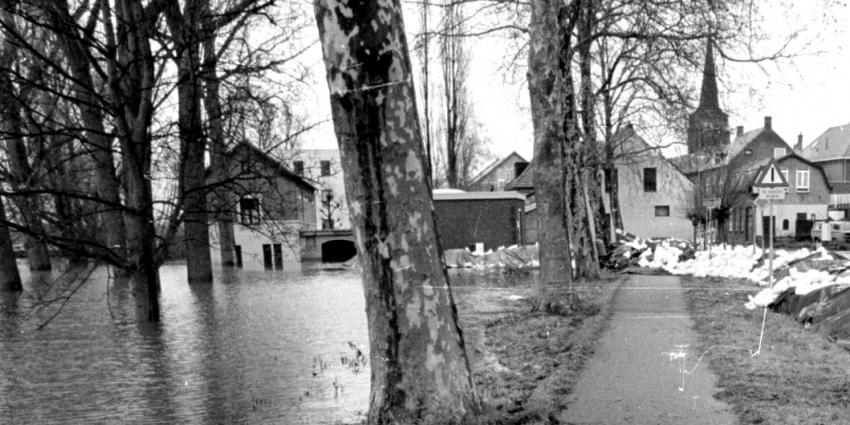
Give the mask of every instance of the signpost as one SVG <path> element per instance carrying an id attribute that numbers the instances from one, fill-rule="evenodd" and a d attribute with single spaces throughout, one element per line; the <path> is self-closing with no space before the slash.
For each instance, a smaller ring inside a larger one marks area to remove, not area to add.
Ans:
<path id="1" fill-rule="evenodd" d="M 759 201 L 763 202 L 766 201 L 769 209 L 769 255 L 768 259 L 769 275 L 769 286 L 773 288 L 773 260 L 774 252 L 773 245 L 775 221 L 773 210 L 773 201 L 778 200 L 784 200 L 789 186 L 787 181 L 784 176 L 777 167 L 776 161 L 772 158 L 762 174 L 758 175 L 754 187 L 759 194 L 755 204 L 759 206 Z M 764 315 L 758 349 L 752 356 L 759 355 L 761 346 L 766 316 L 767 307 L 765 307 Z"/>

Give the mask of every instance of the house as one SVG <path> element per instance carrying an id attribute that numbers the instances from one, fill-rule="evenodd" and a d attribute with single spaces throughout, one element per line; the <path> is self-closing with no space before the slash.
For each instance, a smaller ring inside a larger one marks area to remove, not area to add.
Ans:
<path id="1" fill-rule="evenodd" d="M 847 211 L 850 210 L 850 124 L 845 124 L 827 129 L 802 150 L 802 156 L 808 160 L 822 167 L 833 190 L 830 196 L 830 216 L 835 219 L 842 219 L 848 217 Z M 802 145 L 801 135 L 798 144 Z"/>
<path id="2" fill-rule="evenodd" d="M 345 191 L 343 170 L 342 169 L 340 153 L 338 149 L 301 149 L 289 153 L 288 158 L 291 170 L 296 174 L 316 183 L 321 187 L 317 193 L 318 197 L 316 201 L 316 213 L 320 230 L 350 229 L 351 227 Z"/>
<path id="3" fill-rule="evenodd" d="M 508 246 L 524 243 L 523 237 L 525 197 L 519 193 L 499 191 L 489 192 L 468 192 L 452 189 L 438 190 L 433 192 L 434 212 L 442 249 L 469 248 L 474 251 L 476 244 L 483 244 L 483 250 L 494 250 L 501 246 Z"/>
<path id="4" fill-rule="evenodd" d="M 813 219 L 825 219 L 830 187 L 820 166 L 804 158 L 782 139 L 772 128 L 772 117 L 764 116 L 764 126 L 744 133 L 742 125 L 736 128 L 734 139 L 729 143 L 728 117 L 719 106 L 719 102 L 711 41 L 707 45 L 700 103 L 690 118 L 688 128 L 688 154 L 672 161 L 696 184 L 692 217 L 708 220 L 717 233 L 716 239 L 732 242 L 752 242 L 765 233 L 770 222 L 766 212 L 760 211 L 754 203 L 753 185 L 771 159 L 775 160 L 791 186 L 785 200 L 775 201 L 776 235 L 780 237 L 792 237 L 807 233 Z M 798 138 L 798 152 L 801 147 L 801 138 Z"/>
<path id="5" fill-rule="evenodd" d="M 506 189 L 506 185 L 520 175 L 528 165 L 528 161 L 514 151 L 512 153 L 503 158 L 496 160 L 475 176 L 471 180 L 466 187 L 466 191 L 502 191 Z"/>
<path id="6" fill-rule="evenodd" d="M 737 128 L 735 140 L 729 145 L 725 161 L 719 165 L 710 165 L 689 171 L 688 175 L 698 186 L 697 192 L 701 194 L 698 204 L 707 204 L 710 198 L 721 205 L 712 208 L 712 218 L 721 240 L 732 242 L 751 243 L 768 234 L 769 212 L 759 210 L 753 202 L 756 198 L 753 186 L 772 158 L 790 185 L 785 200 L 774 201 L 775 236 L 789 238 L 807 236 L 813 220 L 826 218 L 831 187 L 821 166 L 797 154 L 772 128 L 772 118 L 766 115 L 763 128 L 744 132 L 742 127 Z"/>
<path id="7" fill-rule="evenodd" d="M 616 134 L 614 171 L 605 174 L 604 179 L 610 179 L 616 191 L 624 231 L 647 238 L 668 237 L 690 240 L 693 235 L 693 226 L 690 218 L 693 201 L 693 183 L 656 148 L 650 145 L 634 131 L 630 124 Z M 603 180 L 603 201 L 607 215 L 611 212 L 611 198 L 608 188 L 607 180 Z"/>
<path id="8" fill-rule="evenodd" d="M 217 186 L 211 197 L 211 205 L 222 204 L 219 219 L 233 220 L 237 265 L 252 269 L 285 269 L 300 263 L 300 247 L 299 232 L 303 229 L 315 229 L 317 220 L 315 203 L 317 188 L 315 184 L 296 174 L 272 155 L 247 142 L 240 142 L 228 153 L 231 167 L 225 178 L 220 179 L 208 174 L 208 181 Z M 211 226 L 212 259 L 218 259 L 218 226 Z"/>

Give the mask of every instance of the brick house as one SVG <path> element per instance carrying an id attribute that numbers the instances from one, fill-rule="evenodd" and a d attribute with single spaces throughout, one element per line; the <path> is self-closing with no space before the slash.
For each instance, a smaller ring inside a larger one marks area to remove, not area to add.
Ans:
<path id="1" fill-rule="evenodd" d="M 476 243 L 483 243 L 485 250 L 494 250 L 501 246 L 507 246 L 524 243 L 523 237 L 525 196 L 515 192 L 467 192 L 451 190 L 435 190 L 433 195 L 435 216 L 442 249 L 468 248 L 473 249 Z"/>
<path id="2" fill-rule="evenodd" d="M 208 181 L 219 186 L 211 196 L 211 205 L 226 199 L 221 218 L 233 220 L 237 260 L 238 265 L 251 269 L 284 269 L 300 262 L 300 250 L 299 231 L 303 229 L 315 229 L 317 220 L 315 203 L 317 186 L 293 172 L 270 154 L 247 142 L 240 142 L 229 153 L 231 168 L 223 183 L 214 183 L 213 178 L 208 176 Z M 214 261 L 219 259 L 217 226 L 213 225 L 211 229 L 211 248 Z"/>
<path id="3" fill-rule="evenodd" d="M 520 175 L 528 165 L 528 161 L 515 152 L 513 152 L 506 157 L 496 160 L 475 176 L 471 180 L 466 187 L 466 191 L 501 191 L 506 190 L 506 185 Z"/>
<path id="4" fill-rule="evenodd" d="M 832 188 L 829 204 L 831 218 L 842 219 L 848 216 L 847 212 L 850 208 L 850 124 L 845 124 L 827 129 L 802 150 L 801 156 L 822 167 Z M 798 140 L 798 145 L 802 146 L 802 140 Z"/>
<path id="5" fill-rule="evenodd" d="M 798 155 L 772 128 L 772 119 L 767 115 L 762 128 L 744 132 L 742 127 L 737 128 L 735 139 L 729 146 L 725 161 L 719 165 L 706 163 L 691 170 L 687 173 L 697 186 L 697 204 L 704 203 L 709 199 L 716 199 L 722 204 L 711 213 L 713 225 L 718 231 L 719 239 L 735 243 L 751 242 L 766 234 L 770 222 L 767 211 L 758 210 L 753 202 L 756 198 L 752 186 L 773 157 L 790 186 L 785 200 L 774 201 L 775 236 L 783 238 L 805 237 L 810 229 L 812 220 L 826 218 L 831 187 L 821 166 Z"/>

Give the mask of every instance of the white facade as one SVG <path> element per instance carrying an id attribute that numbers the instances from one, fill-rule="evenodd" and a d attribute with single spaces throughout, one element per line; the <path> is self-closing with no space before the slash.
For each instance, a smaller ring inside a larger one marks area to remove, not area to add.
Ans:
<path id="1" fill-rule="evenodd" d="M 234 235 L 237 252 L 237 257 L 241 257 L 242 268 L 249 270 L 263 270 L 267 269 L 280 270 L 300 270 L 300 249 L 299 230 L 307 225 L 301 221 L 265 221 L 260 224 L 249 226 L 234 222 Z M 211 256 L 214 263 L 221 263 L 220 250 L 218 243 L 218 227 L 214 225 L 210 227 L 211 249 Z"/>
<path id="2" fill-rule="evenodd" d="M 618 159 L 615 164 L 617 172 L 618 199 L 625 231 L 646 238 L 673 237 L 685 240 L 693 239 L 693 224 L 688 216 L 693 204 L 693 183 L 655 149 L 651 147 L 629 128 L 630 133 L 619 146 Z M 654 169 L 654 189 L 645 184 L 647 169 Z M 608 192 L 603 191 L 603 199 L 606 211 L 610 211 Z"/>
<path id="3" fill-rule="evenodd" d="M 828 205 L 824 204 L 783 204 L 777 202 L 773 207 L 773 215 L 775 218 L 774 236 L 778 238 L 786 237 L 795 238 L 795 224 L 799 214 L 806 214 L 806 219 L 823 220 L 828 219 Z M 768 219 L 770 212 L 767 206 L 762 210 L 758 210 L 756 215 L 758 222 L 756 226 L 756 236 L 768 236 L 762 234 L 764 225 L 762 221 Z M 730 220 L 729 226 L 733 225 Z"/>
<path id="4" fill-rule="evenodd" d="M 344 179 L 339 150 L 335 149 L 303 149 L 292 153 L 290 164 L 286 165 L 298 173 L 298 162 L 301 162 L 302 176 L 319 184 L 322 188 L 317 192 L 316 205 L 317 223 L 319 229 L 328 229 L 327 219 L 333 219 L 333 229 L 350 229 L 349 211 L 345 192 Z M 331 198 L 331 202 L 326 201 L 329 194 Z"/>

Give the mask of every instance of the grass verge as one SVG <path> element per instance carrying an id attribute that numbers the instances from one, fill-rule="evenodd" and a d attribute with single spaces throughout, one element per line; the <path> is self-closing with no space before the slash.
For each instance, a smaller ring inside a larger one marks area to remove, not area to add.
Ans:
<path id="1" fill-rule="evenodd" d="M 820 335 L 806 331 L 790 317 L 768 311 L 761 351 L 756 357 L 750 354 L 757 349 L 763 314 L 763 309 L 748 311 L 743 306 L 751 292 L 740 289 L 753 288 L 752 284 L 737 280 L 684 277 L 682 281 L 688 308 L 694 319 L 706 361 L 719 378 L 718 386 L 722 390 L 715 396 L 732 406 L 742 424 L 763 424 L 782 425 L 789 424 L 847 424 L 850 417 L 850 353 L 830 342 Z"/>
<path id="2" fill-rule="evenodd" d="M 483 336 L 474 344 L 473 369 L 477 390 L 485 405 L 482 423 L 495 424 L 526 424 L 549 423 L 549 417 L 565 406 L 566 396 L 570 393 L 585 362 L 593 353 L 595 343 L 610 315 L 612 298 L 621 280 L 612 274 L 598 281 L 580 286 L 577 290 L 582 308 L 556 315 L 532 311 L 531 304 L 520 310 L 481 322 Z"/>

